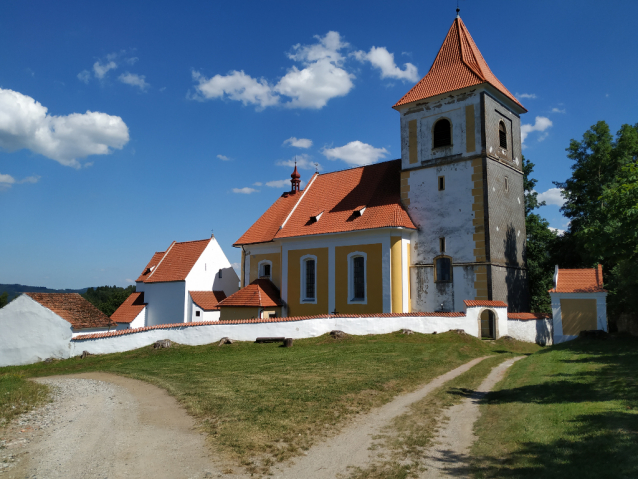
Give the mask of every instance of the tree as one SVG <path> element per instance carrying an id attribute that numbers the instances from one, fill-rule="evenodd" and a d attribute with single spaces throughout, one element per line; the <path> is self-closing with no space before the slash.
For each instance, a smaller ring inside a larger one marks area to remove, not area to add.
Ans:
<path id="1" fill-rule="evenodd" d="M 530 293 L 530 311 L 535 312 L 551 312 L 551 301 L 548 291 L 553 285 L 554 265 L 551 254 L 558 236 L 549 227 L 549 222 L 533 211 L 541 206 L 545 206 L 545 202 L 538 202 L 538 193 L 534 190 L 537 180 L 531 177 L 535 164 L 523 157 L 524 186 L 525 198 L 526 228 L 527 235 L 526 242 L 526 252 L 527 274 Z"/>
<path id="2" fill-rule="evenodd" d="M 82 296 L 107 315 L 111 316 L 119 307 L 135 290 L 135 286 L 130 286 L 126 288 L 123 288 L 115 286 L 101 286 L 96 288 L 88 288 L 86 292 Z"/>
<path id="3" fill-rule="evenodd" d="M 600 121 L 585 133 L 582 141 L 571 140 L 567 156 L 574 160 L 572 177 L 563 183 L 554 183 L 562 189 L 566 202 L 561 210 L 571 221 L 567 235 L 561 239 L 563 244 L 557 251 L 570 252 L 572 260 L 577 256 L 578 267 L 591 267 L 598 263 L 603 263 L 605 285 L 610 293 L 608 300 L 610 312 L 617 314 L 623 312 L 638 312 L 638 301 L 635 297 L 638 289 L 638 281 L 635 274 L 638 263 L 638 125 L 623 125 L 614 138 L 605 122 Z"/>
<path id="4" fill-rule="evenodd" d="M 0 295 L 0 308 L 4 307 L 7 303 L 8 305 L 8 291 L 7 293 L 6 291 L 1 294 Z"/>

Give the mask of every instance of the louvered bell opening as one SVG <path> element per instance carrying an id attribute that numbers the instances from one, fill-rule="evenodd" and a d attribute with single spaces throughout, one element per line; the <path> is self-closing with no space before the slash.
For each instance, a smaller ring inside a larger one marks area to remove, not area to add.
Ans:
<path id="1" fill-rule="evenodd" d="M 441 119 L 436 123 L 434 127 L 433 138 L 433 148 L 445 147 L 451 145 L 451 127 L 450 122 L 446 119 Z"/>
<path id="2" fill-rule="evenodd" d="M 503 122 L 499 122 L 499 139 L 500 147 L 504 149 L 507 149 L 507 135 L 506 128 Z"/>

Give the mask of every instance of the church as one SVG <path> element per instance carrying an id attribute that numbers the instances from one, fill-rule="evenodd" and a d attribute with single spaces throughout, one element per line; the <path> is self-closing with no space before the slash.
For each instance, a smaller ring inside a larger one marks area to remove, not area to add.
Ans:
<path id="1" fill-rule="evenodd" d="M 510 312 L 528 311 L 529 301 L 525 262 L 525 214 L 520 127 L 520 115 L 527 111 L 491 71 L 458 14 L 427 74 L 393 106 L 400 116 L 401 159 L 324 174 L 315 173 L 302 191 L 296 166 L 291 179 L 291 191 L 284 193 L 233 245 L 241 249 L 241 288 L 251 285 L 254 290 L 252 305 L 260 316 L 309 316 L 323 314 L 370 314 L 447 311 L 464 312 L 464 300 L 505 301 Z M 272 291 L 265 296 L 276 309 L 260 308 L 259 299 L 264 281 L 273 283 L 281 297 L 273 299 Z M 236 317 L 241 304 L 231 296 L 220 303 L 221 316 Z"/>

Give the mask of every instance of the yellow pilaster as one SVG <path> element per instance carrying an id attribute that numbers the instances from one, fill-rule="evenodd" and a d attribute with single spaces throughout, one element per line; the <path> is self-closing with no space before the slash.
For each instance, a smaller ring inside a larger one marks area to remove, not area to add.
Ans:
<path id="1" fill-rule="evenodd" d="M 403 313 L 403 280 L 402 257 L 402 251 L 401 236 L 391 236 L 390 240 L 391 248 L 391 286 L 392 308 L 392 313 Z"/>

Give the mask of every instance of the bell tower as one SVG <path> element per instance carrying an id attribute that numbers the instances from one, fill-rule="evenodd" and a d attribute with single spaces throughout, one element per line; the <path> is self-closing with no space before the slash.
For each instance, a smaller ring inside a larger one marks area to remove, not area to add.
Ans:
<path id="1" fill-rule="evenodd" d="M 411 262 L 412 311 L 463 311 L 465 299 L 506 301 L 510 311 L 528 311 L 529 299 L 524 254 L 526 236 L 520 128 L 520 115 L 527 111 L 493 74 L 456 10 L 457 15 L 428 73 L 392 107 L 400 113 L 402 162 L 401 199 L 418 228 L 412 243 Z"/>

